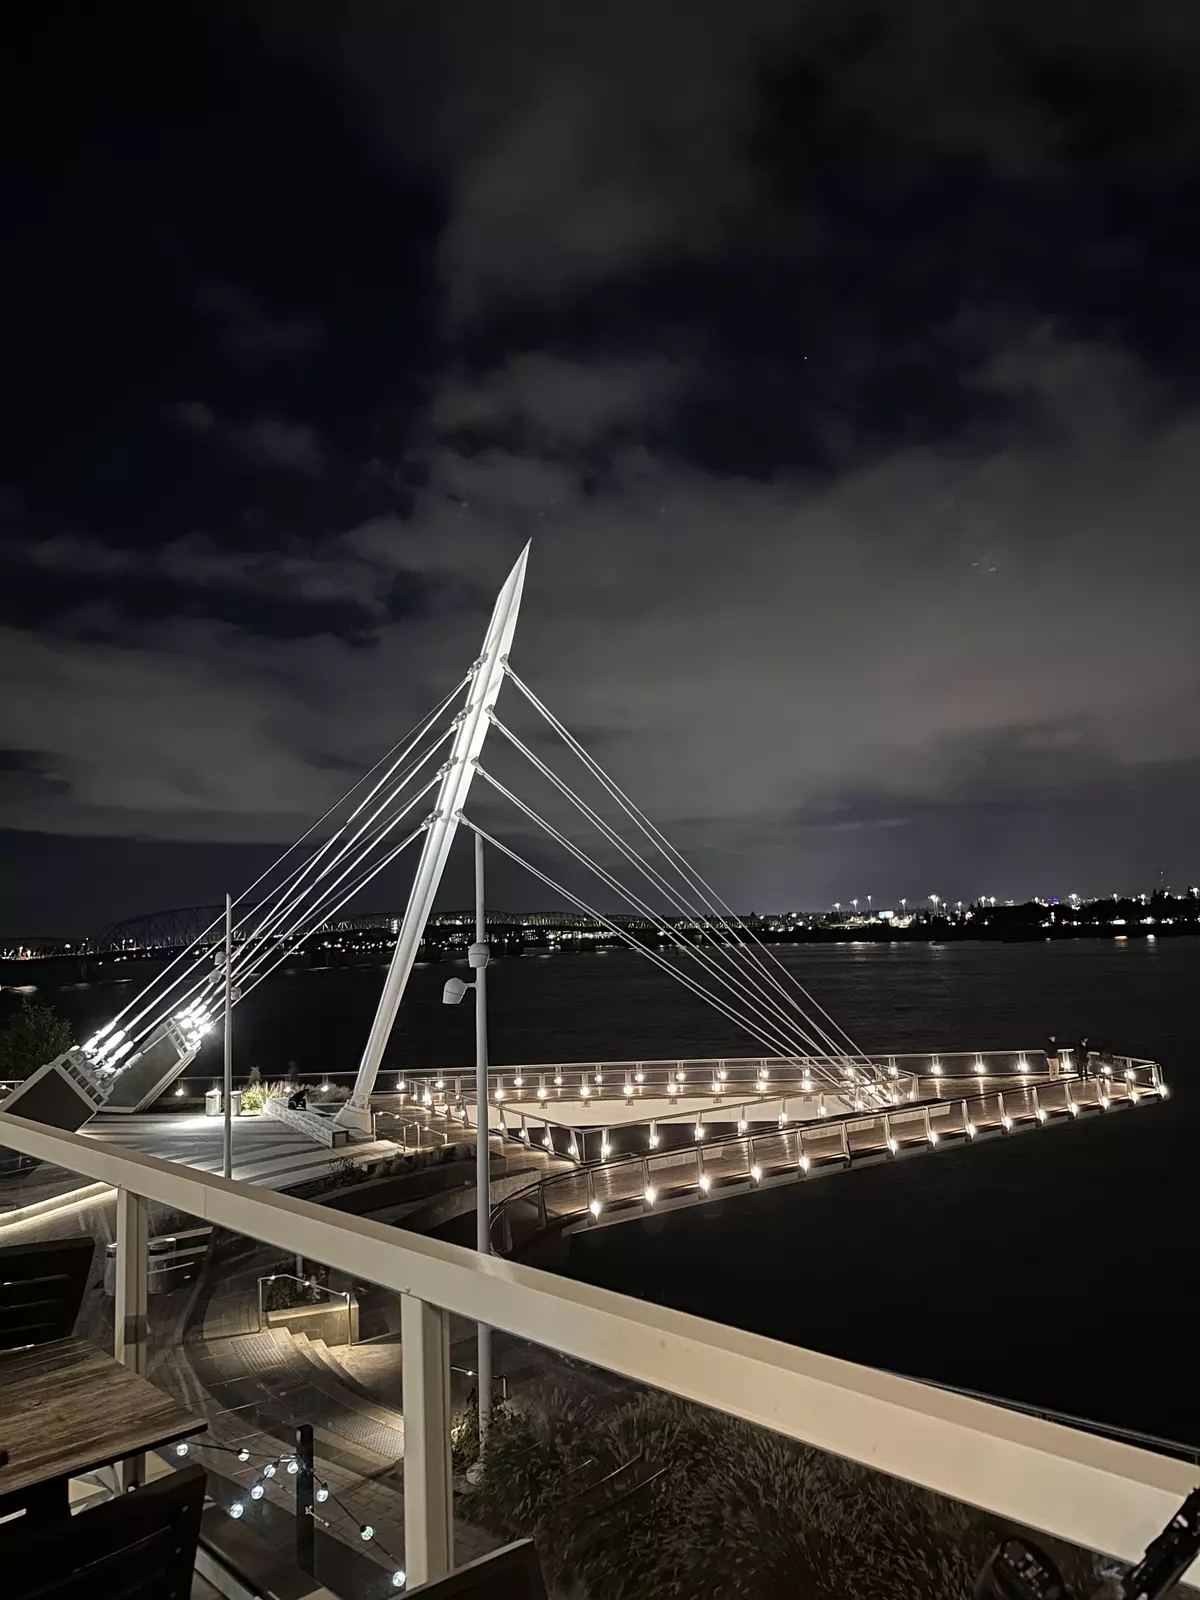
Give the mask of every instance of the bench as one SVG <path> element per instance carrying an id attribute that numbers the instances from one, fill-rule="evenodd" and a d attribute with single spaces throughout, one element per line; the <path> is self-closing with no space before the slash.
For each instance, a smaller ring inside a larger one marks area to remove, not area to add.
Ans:
<path id="1" fill-rule="evenodd" d="M 317 1143 L 334 1149 L 349 1142 L 349 1131 L 336 1124 L 332 1118 L 314 1110 L 291 1110 L 282 1097 L 271 1097 L 265 1101 L 264 1114 L 286 1124 Z"/>

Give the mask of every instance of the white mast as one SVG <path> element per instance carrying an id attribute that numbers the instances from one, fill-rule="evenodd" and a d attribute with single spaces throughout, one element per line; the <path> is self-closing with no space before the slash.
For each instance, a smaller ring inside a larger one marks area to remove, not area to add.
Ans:
<path id="1" fill-rule="evenodd" d="M 505 672 L 520 605 L 529 547 L 528 543 L 511 571 L 496 601 L 480 657 L 473 666 L 465 705 L 456 718 L 457 727 L 450 755 L 446 762 L 396 945 L 350 1099 L 337 1114 L 337 1123 L 365 1134 L 371 1133 L 370 1100 L 379 1067 L 425 929 L 489 725 L 488 714 L 494 706 Z"/>

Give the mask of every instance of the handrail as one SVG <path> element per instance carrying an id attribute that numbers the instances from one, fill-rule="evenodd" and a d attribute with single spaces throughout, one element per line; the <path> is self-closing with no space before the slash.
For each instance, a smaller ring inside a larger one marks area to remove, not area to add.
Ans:
<path id="1" fill-rule="evenodd" d="M 943 1383 L 930 1379 L 920 1379 L 930 1387 L 979 1400 L 1027 1415 L 1053 1421 L 1073 1428 L 1149 1448 L 1158 1453 L 1176 1456 L 1200 1468 L 1200 1444 L 1191 1444 L 1069 1413 L 1039 1405 L 1019 1401 L 957 1385 Z"/>
<path id="2" fill-rule="evenodd" d="M 936 1128 L 911 1143 L 934 1143 L 941 1133 L 975 1138 L 969 1107 L 982 1117 L 993 1101 L 1005 1129 L 1016 1119 L 1005 1109 L 1003 1093 L 1024 1093 L 1021 1086 L 1003 1092 L 993 1088 L 973 1094 L 902 1102 L 899 1106 L 845 1111 L 819 1120 L 794 1121 L 755 1129 L 720 1131 L 719 1125 L 708 1125 L 704 1138 L 641 1152 L 626 1153 L 578 1163 L 569 1171 L 545 1176 L 500 1200 L 491 1210 L 492 1238 L 504 1237 L 503 1223 L 510 1208 L 536 1203 L 544 1228 L 546 1224 L 545 1198 L 556 1190 L 578 1189 L 580 1175 L 621 1172 L 632 1167 L 651 1168 L 657 1163 L 690 1154 L 702 1159 L 741 1145 L 750 1153 L 755 1142 L 762 1144 L 779 1134 L 795 1136 L 802 1156 L 805 1134 L 826 1138 L 837 1130 L 879 1126 L 882 1142 L 879 1148 L 897 1152 L 892 1142 L 892 1125 L 938 1109 L 951 1118 L 957 1112 L 960 1123 L 947 1129 Z M 1058 1118 L 1092 1108 L 1074 1098 L 1081 1081 L 1069 1077 L 1054 1079 L 1031 1075 L 1027 1087 L 1034 1092 L 1033 1110 L 1026 1108 L 1019 1118 L 1024 1122 L 1043 1122 L 1051 1115 Z M 1149 1061 L 1130 1065 L 1108 1082 L 1107 1095 L 1100 1095 L 1100 1079 L 1086 1080 L 1097 1085 L 1097 1109 L 1110 1104 L 1136 1104 L 1138 1096 L 1166 1096 L 1158 1065 Z M 694 1110 L 655 1118 L 649 1125 L 651 1130 L 697 1117 Z M 556 1218 L 557 1224 L 568 1225 L 573 1217 L 587 1217 L 592 1193 L 589 1189 L 571 1214 Z M 1051 1109 L 1040 1104 L 1035 1091 L 1059 1088 L 1063 1103 Z M 635 1198 L 616 1202 L 617 1209 L 635 1216 L 642 1208 Z M 827 1161 L 846 1161 L 852 1154 L 843 1140 L 845 1153 L 824 1156 Z M 577 1130 L 563 1123 L 546 1123 L 574 1134 Z M 698 1163 L 695 1183 L 702 1184 L 703 1167 Z M 1142 1083 L 1137 1081 L 1139 1068 L 1145 1069 Z M 746 1167 L 750 1171 L 751 1157 L 748 1153 Z"/>
<path id="3" fill-rule="evenodd" d="M 302 1201 L 0 1113 L 0 1144 L 118 1188 L 118 1229 L 132 1197 L 146 1199 L 408 1296 L 414 1306 L 403 1347 L 405 1396 L 411 1395 L 413 1450 L 405 1459 L 406 1474 L 428 1456 L 443 1401 L 429 1391 L 417 1363 L 433 1360 L 416 1318 L 441 1308 L 850 1459 L 1090 1549 L 1135 1561 L 1193 1486 L 1196 1473 L 1184 1463 L 1117 1442 L 676 1311 Z M 1200 1580 L 1200 1560 L 1187 1577 Z"/>

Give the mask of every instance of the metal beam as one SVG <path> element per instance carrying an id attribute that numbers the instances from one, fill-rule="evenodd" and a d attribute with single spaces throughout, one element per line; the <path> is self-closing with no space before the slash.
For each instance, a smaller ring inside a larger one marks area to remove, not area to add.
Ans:
<path id="1" fill-rule="evenodd" d="M 519 611 L 529 548 L 526 544 L 497 598 L 480 656 L 474 666 L 464 706 L 458 715 L 455 737 L 443 773 L 390 966 L 350 1098 L 337 1115 L 337 1123 L 369 1136 L 371 1129 L 370 1101 L 380 1064 L 431 910 L 489 726 L 489 717 L 502 684 Z"/>

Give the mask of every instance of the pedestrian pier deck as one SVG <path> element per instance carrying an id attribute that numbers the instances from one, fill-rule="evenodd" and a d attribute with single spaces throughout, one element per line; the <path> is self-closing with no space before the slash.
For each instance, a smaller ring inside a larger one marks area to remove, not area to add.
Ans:
<path id="1" fill-rule="evenodd" d="M 501 1254 L 521 1253 L 539 1236 L 592 1227 L 874 1162 L 902 1158 L 953 1143 L 964 1144 L 1164 1100 L 1168 1092 L 1157 1063 L 1125 1056 L 1092 1063 L 1083 1077 L 1068 1056 L 1054 1076 L 1042 1051 L 872 1057 L 880 1072 L 874 1089 L 857 1079 L 843 1092 L 819 1089 L 803 1061 L 766 1060 L 580 1064 L 517 1068 L 488 1076 L 492 1129 L 511 1139 L 568 1157 L 574 1165 L 506 1198 L 492 1209 L 493 1244 Z M 404 1092 L 435 1130 L 470 1126 L 472 1085 L 468 1074 L 407 1081 Z"/>

